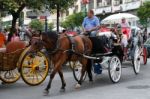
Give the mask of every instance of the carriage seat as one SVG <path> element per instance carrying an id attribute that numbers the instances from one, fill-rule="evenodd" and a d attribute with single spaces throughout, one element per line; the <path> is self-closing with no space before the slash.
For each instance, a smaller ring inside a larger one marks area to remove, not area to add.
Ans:
<path id="1" fill-rule="evenodd" d="M 7 53 L 15 52 L 17 50 L 22 49 L 26 47 L 26 43 L 22 41 L 12 41 L 14 42 L 9 42 L 6 46 L 6 48 L 0 48 L 0 52 Z"/>
<path id="2" fill-rule="evenodd" d="M 98 35 L 96 36 L 104 36 L 104 35 L 109 38 L 110 37 L 111 37 L 112 32 L 100 32 L 96 34 Z"/>

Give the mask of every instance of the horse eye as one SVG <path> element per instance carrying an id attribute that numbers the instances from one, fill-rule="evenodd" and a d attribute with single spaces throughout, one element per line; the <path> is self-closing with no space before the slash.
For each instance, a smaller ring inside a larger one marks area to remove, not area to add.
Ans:
<path id="1" fill-rule="evenodd" d="M 35 42 L 35 45 L 38 45 L 38 42 Z"/>

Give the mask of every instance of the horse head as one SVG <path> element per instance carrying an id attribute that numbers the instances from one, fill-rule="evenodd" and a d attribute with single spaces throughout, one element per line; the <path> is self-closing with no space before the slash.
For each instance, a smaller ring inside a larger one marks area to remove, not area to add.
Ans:
<path id="1" fill-rule="evenodd" d="M 41 34 L 37 36 L 33 36 L 31 39 L 30 44 L 30 51 L 39 51 L 43 49 L 44 48 L 46 48 L 48 50 L 54 50 L 55 48 L 58 37 L 58 34 L 56 32 L 50 31 L 49 32 L 43 33 L 41 33 Z"/>

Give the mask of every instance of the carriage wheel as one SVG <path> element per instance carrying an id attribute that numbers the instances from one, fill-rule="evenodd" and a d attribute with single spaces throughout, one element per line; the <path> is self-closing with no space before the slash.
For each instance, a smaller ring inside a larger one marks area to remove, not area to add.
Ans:
<path id="1" fill-rule="evenodd" d="M 18 79 L 19 81 L 20 76 L 20 72 L 19 74 L 17 67 L 16 69 L 8 71 L 0 71 L 0 79 L 5 83 L 9 83 L 7 84 L 12 83 L 13 83 L 17 81 Z"/>
<path id="2" fill-rule="evenodd" d="M 136 46 L 134 52 L 134 56 L 132 61 L 133 65 L 133 67 L 135 74 L 138 74 L 140 70 L 140 51 L 138 46 Z"/>
<path id="3" fill-rule="evenodd" d="M 147 50 L 144 46 L 143 50 L 142 55 L 144 65 L 148 64 L 147 63 Z"/>
<path id="4" fill-rule="evenodd" d="M 121 77 L 121 64 L 120 59 L 116 56 L 112 56 L 112 57 L 109 62 L 108 71 L 110 79 L 113 83 L 115 83 L 119 82 L 119 81 Z"/>
<path id="5" fill-rule="evenodd" d="M 49 63 L 48 59 L 45 55 L 45 54 L 41 52 L 36 52 L 38 53 L 27 53 L 24 57 L 21 63 L 21 76 L 22 78 L 25 82 L 26 83 L 32 86 L 38 85 L 42 83 L 46 78 L 48 74 L 49 70 Z"/>
<path id="6" fill-rule="evenodd" d="M 74 61 L 76 62 L 70 62 L 70 66 L 73 71 L 73 75 L 76 81 L 79 82 L 80 80 L 81 75 L 82 71 L 82 63 L 81 65 L 79 61 Z M 87 73 L 86 71 L 83 77 L 83 78 L 82 82 L 83 81 L 86 79 Z"/>

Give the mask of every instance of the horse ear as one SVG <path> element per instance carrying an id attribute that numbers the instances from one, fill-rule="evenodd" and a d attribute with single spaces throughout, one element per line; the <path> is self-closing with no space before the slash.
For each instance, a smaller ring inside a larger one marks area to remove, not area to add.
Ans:
<path id="1" fill-rule="evenodd" d="M 40 40 L 44 40 L 42 38 L 42 34 L 40 34 Z"/>

